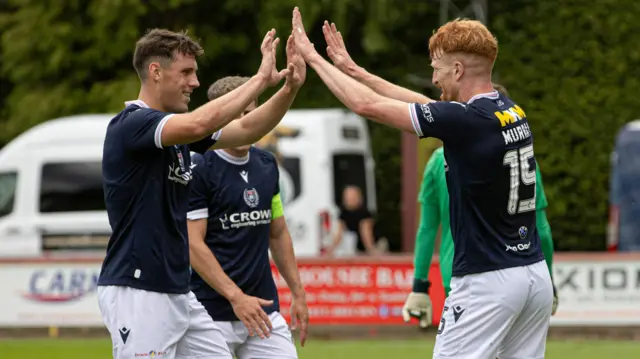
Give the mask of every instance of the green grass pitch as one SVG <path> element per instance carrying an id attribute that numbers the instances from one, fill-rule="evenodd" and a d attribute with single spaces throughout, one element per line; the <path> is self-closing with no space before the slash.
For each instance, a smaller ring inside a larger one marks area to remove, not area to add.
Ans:
<path id="1" fill-rule="evenodd" d="M 431 358 L 433 342 L 428 340 L 409 340 L 405 341 L 385 340 L 332 341 L 310 340 L 304 348 L 299 348 L 299 359 L 350 359 L 358 357 L 363 357 L 369 359 L 418 359 Z M 103 339 L 2 339 L 0 343 L 0 358 L 5 359 L 83 359 L 87 358 L 98 359 L 111 359 L 110 341 Z M 636 359 L 640 357 L 640 343 L 629 341 L 560 341 L 550 340 L 547 346 L 547 359 L 564 359 L 569 358 L 592 359 Z"/>

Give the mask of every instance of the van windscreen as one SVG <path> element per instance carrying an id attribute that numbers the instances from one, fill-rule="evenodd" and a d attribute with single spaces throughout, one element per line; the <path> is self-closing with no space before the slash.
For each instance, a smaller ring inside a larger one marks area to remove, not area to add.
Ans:
<path id="1" fill-rule="evenodd" d="M 17 172 L 0 172 L 0 217 L 8 215 L 13 211 L 15 199 L 15 195 L 17 179 Z"/>
<path id="2" fill-rule="evenodd" d="M 363 195 L 363 204 L 366 208 L 368 205 L 367 190 L 367 183 L 365 167 L 365 157 L 361 154 L 335 154 L 333 158 L 334 198 L 335 203 L 339 208 L 342 203 L 342 193 L 345 187 L 350 186 L 355 186 L 359 187 Z"/>
<path id="3" fill-rule="evenodd" d="M 42 170 L 40 194 L 40 203 L 39 207 L 41 213 L 48 213 L 90 211 L 106 211 L 104 200 L 102 181 L 101 163 L 99 162 L 82 162 L 48 163 L 43 165 Z"/>

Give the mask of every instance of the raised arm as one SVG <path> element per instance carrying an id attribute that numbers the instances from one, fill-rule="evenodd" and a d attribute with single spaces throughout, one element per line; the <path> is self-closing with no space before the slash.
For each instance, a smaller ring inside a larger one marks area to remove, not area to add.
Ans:
<path id="1" fill-rule="evenodd" d="M 433 100 L 419 93 L 394 84 L 384 79 L 369 72 L 362 67 L 358 66 L 349 54 L 341 34 L 337 29 L 334 23 L 329 24 L 326 20 L 323 25 L 323 32 L 327 45 L 327 54 L 337 68 L 344 73 L 370 88 L 380 95 L 390 98 L 406 102 L 410 102 L 427 103 Z"/>
<path id="2" fill-rule="evenodd" d="M 306 78 L 306 64 L 303 58 L 297 54 L 293 38 L 293 36 L 289 36 L 286 48 L 289 73 L 287 74 L 285 84 L 278 92 L 262 105 L 237 121 L 232 122 L 224 128 L 213 148 L 226 148 L 252 144 L 258 141 L 273 129 L 282 119 L 291 106 L 299 90 L 302 86 Z"/>
<path id="3" fill-rule="evenodd" d="M 408 103 L 381 96 L 371 89 L 343 73 L 320 56 L 309 41 L 304 29 L 300 13 L 297 7 L 293 11 L 292 23 L 295 43 L 298 52 L 305 60 L 318 74 L 329 89 L 346 107 L 361 116 L 386 125 L 406 131 L 413 131 L 413 126 L 409 114 Z"/>
<path id="4" fill-rule="evenodd" d="M 275 38 L 275 30 L 271 30 L 266 34 L 261 46 L 262 60 L 259 70 L 250 80 L 233 91 L 202 106 L 191 112 L 166 116 L 159 125 L 161 130 L 161 142 L 163 147 L 179 144 L 187 144 L 196 142 L 221 129 L 235 118 L 268 87 L 277 85 L 289 72 L 289 68 L 278 72 L 275 66 L 275 54 L 279 39 Z"/>

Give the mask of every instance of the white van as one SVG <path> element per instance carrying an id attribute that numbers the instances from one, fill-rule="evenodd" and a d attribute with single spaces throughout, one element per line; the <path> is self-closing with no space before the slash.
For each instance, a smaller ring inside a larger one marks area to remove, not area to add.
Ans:
<path id="1" fill-rule="evenodd" d="M 104 253 L 110 230 L 105 210 L 101 176 L 102 146 L 107 125 L 113 114 L 81 115 L 52 120 L 34 127 L 16 138 L 0 151 L 0 257 L 36 257 L 61 253 Z M 301 256 L 312 256 L 320 254 L 323 244 L 330 240 L 330 233 L 338 211 L 337 207 L 343 187 L 349 184 L 361 186 L 369 209 L 375 211 L 375 193 L 374 168 L 366 121 L 352 113 L 338 109 L 319 109 L 315 110 L 290 110 L 274 133 L 276 138 L 271 144 L 276 146 L 281 155 L 281 181 L 286 213 L 294 242 L 296 253 Z"/>
<path id="2" fill-rule="evenodd" d="M 353 113 L 342 109 L 323 109 L 321 110 L 290 110 L 279 125 L 272 133 L 277 139 L 277 149 L 267 148 L 281 155 L 281 190 L 285 206 L 285 213 L 297 255 L 302 256 L 317 256 L 331 240 L 331 234 L 334 229 L 344 186 L 355 185 L 361 188 L 366 205 L 372 213 L 376 211 L 375 170 L 366 120 Z"/>
<path id="3" fill-rule="evenodd" d="M 105 248 L 110 230 L 105 210 L 102 186 L 101 167 L 102 146 L 107 125 L 112 115 L 83 115 L 52 120 L 39 125 L 20 135 L 0 151 L 0 256 L 40 256 L 46 253 L 55 253 L 59 250 L 70 249 L 76 250 Z"/>

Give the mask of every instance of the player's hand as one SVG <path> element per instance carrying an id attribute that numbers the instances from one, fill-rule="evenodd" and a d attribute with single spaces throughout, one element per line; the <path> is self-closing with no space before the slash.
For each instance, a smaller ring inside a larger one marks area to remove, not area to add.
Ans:
<path id="1" fill-rule="evenodd" d="M 353 61 L 348 52 L 341 34 L 337 29 L 334 23 L 329 24 L 326 20 L 323 25 L 323 32 L 327 45 L 327 54 L 335 66 L 344 73 L 350 76 L 354 76 L 358 68 L 357 64 Z"/>
<path id="2" fill-rule="evenodd" d="M 553 299 L 552 312 L 552 316 L 556 314 L 557 309 L 559 302 L 557 291 L 555 284 L 553 284 Z"/>
<path id="3" fill-rule="evenodd" d="M 261 338 L 269 337 L 272 328 L 272 324 L 268 316 L 262 308 L 264 306 L 268 306 L 273 304 L 273 300 L 267 300 L 247 295 L 243 293 L 237 297 L 230 301 L 234 312 L 247 328 L 250 336 L 258 335 Z"/>
<path id="4" fill-rule="evenodd" d="M 379 257 L 383 255 L 384 253 L 378 248 L 374 246 L 374 247 L 370 249 L 366 252 L 368 256 L 375 257 Z"/>
<path id="5" fill-rule="evenodd" d="M 406 323 L 410 322 L 411 318 L 417 318 L 419 321 L 419 327 L 423 329 L 427 328 L 432 323 L 432 304 L 429 295 L 426 293 L 411 292 L 407 298 L 402 310 L 402 314 L 403 318 Z"/>
<path id="6" fill-rule="evenodd" d="M 293 9 L 292 24 L 292 28 L 294 37 L 294 41 L 297 51 L 302 57 L 305 61 L 309 61 L 312 57 L 318 55 L 317 51 L 315 50 L 314 46 L 310 41 L 305 31 L 301 15 L 297 6 Z"/>
<path id="7" fill-rule="evenodd" d="M 334 257 L 335 253 L 335 249 L 333 247 L 329 247 L 325 249 L 322 255 L 328 257 Z"/>
<path id="8" fill-rule="evenodd" d="M 289 36 L 286 46 L 287 61 L 290 71 L 286 78 L 286 84 L 292 88 L 296 90 L 300 88 L 304 84 L 306 77 L 306 64 L 303 58 L 297 51 L 293 34 Z"/>
<path id="9" fill-rule="evenodd" d="M 303 348 L 306 341 L 308 324 L 309 320 L 308 309 L 305 296 L 304 295 L 300 296 L 293 296 L 290 310 L 291 316 L 291 330 L 295 330 L 299 328 L 300 332 L 300 343 Z"/>
<path id="10" fill-rule="evenodd" d="M 279 71 L 276 69 L 276 51 L 280 40 L 274 36 L 276 32 L 273 28 L 265 36 L 261 45 L 262 61 L 258 73 L 264 77 L 270 87 L 277 85 L 280 81 L 288 75 L 291 70 L 289 68 Z"/>

